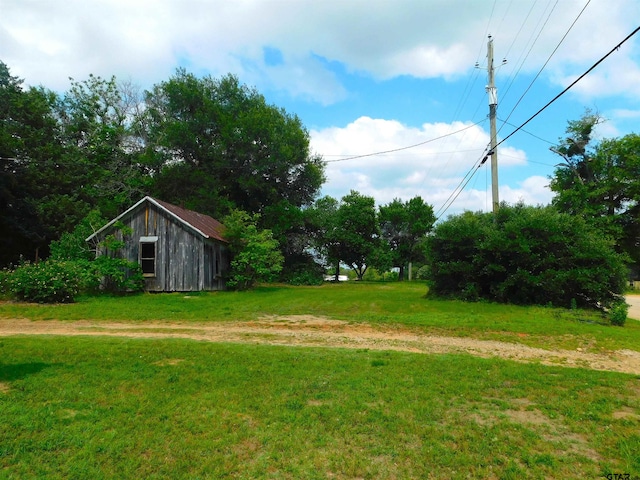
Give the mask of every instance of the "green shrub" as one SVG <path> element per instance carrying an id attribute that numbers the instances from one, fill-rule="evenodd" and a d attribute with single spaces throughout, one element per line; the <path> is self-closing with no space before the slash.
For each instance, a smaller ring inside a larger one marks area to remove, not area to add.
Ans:
<path id="1" fill-rule="evenodd" d="M 48 260 L 36 264 L 26 263 L 20 266 L 10 275 L 9 284 L 10 291 L 18 300 L 42 303 L 68 303 L 73 302 L 83 286 L 86 279 L 86 271 L 79 263 L 62 261 Z"/>
<path id="2" fill-rule="evenodd" d="M 84 260 L 91 261 L 95 256 L 95 252 L 84 240 L 97 230 L 96 229 L 105 224 L 107 220 L 103 218 L 98 210 L 93 210 L 76 226 L 72 232 L 64 232 L 59 239 L 50 243 L 50 258 L 61 261 L 72 260 Z"/>
<path id="3" fill-rule="evenodd" d="M 95 292 L 102 291 L 113 293 L 138 292 L 144 290 L 144 278 L 141 267 L 137 262 L 133 262 L 120 258 L 111 257 L 104 255 L 98 257 L 89 264 L 89 272 L 87 285 L 87 289 Z"/>
<path id="4" fill-rule="evenodd" d="M 585 307 L 607 309 L 616 304 L 625 287 L 627 272 L 624 257 L 616 253 L 613 242 L 581 218 L 557 212 L 553 207 L 533 207 L 520 204 L 513 206 L 503 204 L 497 214 L 468 212 L 452 217 L 438 225 L 429 239 L 430 268 L 428 273 L 432 294 L 469 300 L 485 299 L 502 303 L 552 305 L 566 308 Z"/>
<path id="5" fill-rule="evenodd" d="M 430 269 L 428 265 L 422 265 L 417 271 L 416 275 L 416 279 L 421 280 L 427 280 L 429 277 L 429 271 Z"/>
<path id="6" fill-rule="evenodd" d="M 304 270 L 299 270 L 292 273 L 288 276 L 287 281 L 289 284 L 298 286 L 301 285 L 321 285 L 323 282 L 323 277 L 321 271 L 319 273 L 317 269 L 308 269 Z"/>
<path id="7" fill-rule="evenodd" d="M 230 272 L 227 282 L 227 287 L 242 290 L 251 288 L 258 282 L 269 282 L 274 280 L 282 270 L 284 259 L 282 254 L 278 249 L 278 242 L 274 238 L 272 232 L 266 229 L 261 230 L 256 226 L 261 215 L 257 214 L 252 215 L 240 210 L 235 210 L 224 219 L 226 237 L 228 241 L 232 258 Z"/>
<path id="8" fill-rule="evenodd" d="M 367 269 L 367 270 L 363 276 L 363 280 L 368 281 L 381 281 L 383 278 L 376 268 L 371 267 Z"/>
<path id="9" fill-rule="evenodd" d="M 615 326 L 623 326 L 626 322 L 628 311 L 629 306 L 624 300 L 614 304 L 608 312 L 608 316 L 611 324 Z"/>
<path id="10" fill-rule="evenodd" d="M 12 275 L 12 271 L 6 268 L 0 270 L 0 296 L 8 296 L 11 292 L 10 284 L 10 280 Z"/>
<path id="11" fill-rule="evenodd" d="M 324 268 L 318 263 L 314 259 L 311 255 L 305 254 L 287 255 L 280 277 L 280 281 L 294 285 L 322 285 L 324 276 Z"/>

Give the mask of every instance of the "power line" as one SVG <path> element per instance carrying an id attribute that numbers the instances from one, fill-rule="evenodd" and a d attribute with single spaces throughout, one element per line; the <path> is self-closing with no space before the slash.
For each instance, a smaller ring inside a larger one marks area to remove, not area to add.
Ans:
<path id="1" fill-rule="evenodd" d="M 622 45 L 637 33 L 640 29 L 638 26 L 637 28 L 599 60 L 585 72 L 567 87 L 533 115 L 498 143 L 497 146 L 503 143 L 526 125 L 548 107 L 573 87 L 583 78 L 596 68 L 601 63 L 613 53 L 619 49 Z"/>
<path id="2" fill-rule="evenodd" d="M 561 39 L 538 72 L 532 80 L 529 85 L 512 108 L 505 121 L 505 123 L 507 122 L 515 110 L 534 84 L 548 64 L 551 59 L 557 51 L 577 22 L 584 12 L 592 0 L 588 0 L 578 15 L 574 20 Z M 548 21 L 553 11 L 552 9 L 547 20 Z M 544 25 L 540 32 L 541 34 L 544 27 Z M 501 126 L 500 130 L 503 128 Z M 554 7 L 555 10 L 555 4 Z"/>
<path id="3" fill-rule="evenodd" d="M 521 130 L 527 124 L 553 103 L 563 95 L 613 53 L 619 49 L 623 44 L 640 31 L 640 27 L 637 28 L 599 60 L 591 67 L 567 87 L 533 115 L 502 140 L 497 143 L 496 147 L 503 143 L 517 132 Z M 477 167 L 467 173 L 460 183 L 445 202 L 438 212 L 443 211 L 437 217 L 438 221 L 446 211 L 453 203 L 461 193 L 466 186 L 477 169 L 486 162 L 491 152 L 488 152 Z M 471 174 L 467 180 L 466 177 Z"/>
<path id="4" fill-rule="evenodd" d="M 351 156 L 346 158 L 330 160 L 325 160 L 325 163 L 330 163 L 346 161 L 351 160 L 373 156 L 384 155 L 382 154 L 392 153 L 417 147 L 454 135 L 460 133 L 469 129 L 483 122 L 484 120 L 470 125 L 462 129 L 452 132 L 443 135 L 438 137 L 434 138 L 415 144 L 403 147 L 401 147 L 384 151 L 375 152 L 364 154 Z"/>
<path id="5" fill-rule="evenodd" d="M 475 162 L 456 187 L 438 210 L 435 211 L 436 221 L 439 220 L 458 197 L 481 166 L 486 162 L 489 157 L 491 152 L 489 152 Z"/>
<path id="6" fill-rule="evenodd" d="M 528 50 L 526 55 L 525 55 L 523 59 L 521 54 L 520 58 L 522 58 L 522 63 L 518 58 L 518 62 L 520 62 L 520 67 L 519 65 L 518 69 L 513 77 L 511 77 L 511 82 L 510 80 L 509 84 L 505 90 L 503 96 L 503 98 L 507 98 L 507 94 L 508 95 L 511 88 L 516 80 L 516 78 L 520 73 L 520 71 L 529 57 L 538 40 L 542 34 L 542 33 L 549 22 L 549 18 L 550 19 L 553 12 L 558 4 L 558 0 L 556 0 L 547 17 L 539 31 Z M 538 77 L 542 71 L 543 70 L 540 70 L 527 89 L 522 95 L 518 101 L 518 103 L 519 103 L 529 90 Z M 551 0 L 550 0 L 547 6 L 551 4 Z M 543 13 L 543 15 L 546 11 L 546 6 Z M 538 26 L 540 23 L 540 21 L 538 21 Z M 532 37 L 533 37 L 533 32 L 531 33 Z M 529 39 L 529 42 L 531 42 L 531 39 Z M 536 28 L 538 27 L 536 24 Z M 542 20 L 542 16 L 541 19 L 539 20 Z"/>
<path id="7" fill-rule="evenodd" d="M 537 139 L 550 145 L 556 145 L 552 142 L 537 135 L 536 135 L 529 131 L 524 129 L 520 129 L 523 130 L 521 131 Z M 510 126 L 516 128 L 516 125 L 507 121 L 508 120 L 504 120 L 498 116 L 498 120 L 502 123 Z"/>

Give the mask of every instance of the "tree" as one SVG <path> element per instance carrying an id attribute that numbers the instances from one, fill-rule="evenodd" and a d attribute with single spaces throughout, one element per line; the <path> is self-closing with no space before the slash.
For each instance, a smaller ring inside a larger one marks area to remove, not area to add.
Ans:
<path id="1" fill-rule="evenodd" d="M 435 216 L 432 207 L 424 202 L 422 198 L 418 196 L 406 202 L 397 199 L 379 208 L 379 220 L 382 239 L 388 243 L 391 254 L 391 265 L 399 268 L 399 280 L 404 280 L 404 270 L 406 265 L 418 259 L 420 253 L 419 246 L 426 238 L 427 233 L 431 230 L 435 221 Z"/>
<path id="2" fill-rule="evenodd" d="M 155 159 L 151 163 L 157 166 L 155 192 L 167 200 L 179 203 L 211 215 L 221 217 L 234 208 L 261 214 L 261 225 L 280 232 L 279 217 L 270 214 L 269 208 L 296 208 L 311 204 L 324 180 L 323 165 L 320 158 L 309 153 L 309 134 L 298 118 L 279 108 L 267 104 L 263 96 L 256 91 L 240 84 L 235 76 L 229 75 L 217 80 L 210 77 L 198 78 L 180 68 L 171 79 L 156 86 L 146 96 L 149 146 Z M 184 188 L 176 179 L 187 182 L 190 188 Z"/>
<path id="3" fill-rule="evenodd" d="M 230 243 L 230 251 L 232 256 L 230 276 L 227 282 L 228 287 L 244 290 L 254 286 L 256 282 L 265 281 L 272 281 L 282 268 L 283 257 L 278 248 L 278 242 L 274 239 L 270 230 L 258 228 L 259 214 L 252 215 L 240 210 L 235 210 L 224 219 L 225 231 L 225 236 Z"/>
<path id="4" fill-rule="evenodd" d="M 339 229 L 337 213 L 338 212 L 339 202 L 334 198 L 330 196 L 325 196 L 315 201 L 312 207 L 306 210 L 307 219 L 309 234 L 310 246 L 315 252 L 325 266 L 333 266 L 335 281 L 338 281 L 338 277 L 340 273 L 340 240 L 338 235 Z"/>
<path id="5" fill-rule="evenodd" d="M 591 145 L 593 129 L 602 119 L 588 111 L 580 120 L 568 123 L 567 136 L 552 150 L 563 157 L 564 162 L 558 165 L 551 180 L 550 187 L 555 194 L 553 203 L 560 211 L 582 216 L 606 233 L 616 239 L 619 251 L 625 251 L 637 264 L 640 260 L 638 245 L 640 241 L 640 135 L 630 134 L 618 139 L 606 139 L 595 145 Z"/>
<path id="6" fill-rule="evenodd" d="M 332 235 L 337 245 L 339 259 L 351 267 L 357 273 L 357 278 L 361 280 L 368 266 L 371 265 L 373 256 L 379 244 L 379 231 L 374 198 L 362 195 L 358 192 L 352 190 L 349 194 L 342 198 L 336 213 L 335 229 Z"/>
<path id="7" fill-rule="evenodd" d="M 521 204 L 513 206 L 503 204 L 497 214 L 466 212 L 438 224 L 429 240 L 429 248 L 431 293 L 472 300 L 485 299 L 504 303 L 552 305 L 568 307 L 574 303 L 579 306 L 608 309 L 623 301 L 622 295 L 626 282 L 625 257 L 615 252 L 613 242 L 580 217 L 558 212 L 554 207 L 532 207 Z"/>
<path id="8" fill-rule="evenodd" d="M 55 95 L 40 88 L 23 89 L 21 80 L 11 75 L 7 66 L 0 61 L 0 265 L 16 262 L 21 256 L 37 260 L 40 249 L 44 248 L 60 229 L 60 223 L 65 221 L 41 208 L 43 202 L 56 186 L 56 181 L 62 177 L 57 161 L 61 152 L 58 126 L 52 111 Z"/>
<path id="9" fill-rule="evenodd" d="M 142 100 L 131 83 L 118 84 L 114 76 L 107 80 L 91 74 L 88 79 L 81 81 L 71 80 L 71 89 L 58 101 L 57 112 L 62 129 L 65 148 L 63 162 L 67 179 L 75 184 L 74 196 L 92 208 L 97 208 L 106 216 L 110 218 L 121 212 L 123 208 L 131 204 L 147 193 L 147 184 L 152 173 L 148 171 L 139 163 L 139 159 L 144 157 L 141 152 L 144 146 L 140 138 L 140 104 Z"/>

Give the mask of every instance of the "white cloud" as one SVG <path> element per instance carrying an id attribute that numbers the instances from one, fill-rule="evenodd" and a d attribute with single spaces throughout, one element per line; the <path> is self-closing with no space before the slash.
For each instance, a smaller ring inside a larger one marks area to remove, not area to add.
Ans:
<path id="1" fill-rule="evenodd" d="M 494 33 L 497 56 L 528 52 L 519 58 L 509 58 L 513 71 L 537 71 L 581 10 L 584 2 L 575 0 L 562 2 L 552 11 L 548 2 L 498 0 L 491 9 L 484 3 L 465 0 L 380 0 L 339 2 L 246 0 L 242 1 L 152 0 L 127 1 L 123 0 L 49 2 L 38 0 L 0 0 L 0 58 L 9 65 L 14 75 L 25 77 L 28 84 L 42 84 L 55 89 L 68 88 L 68 75 L 83 80 L 90 73 L 105 76 L 131 77 L 146 86 L 165 78 L 181 63 L 198 73 L 224 74 L 229 72 L 251 77 L 258 86 L 265 83 L 326 105 L 345 96 L 344 86 L 316 58 L 339 62 L 349 71 L 362 72 L 382 80 L 405 74 L 422 78 L 463 76 L 477 60 L 485 62 L 486 33 Z M 617 0 L 615 9 L 608 1 L 592 1 L 548 67 L 557 82 L 564 84 L 631 30 L 640 13 L 640 4 L 634 0 Z M 620 52 L 621 62 L 606 68 L 581 85 L 582 93 L 600 96 L 608 91 L 637 93 L 639 74 L 630 49 Z M 285 64 L 276 68 L 263 65 L 263 47 L 267 45 L 282 51 Z"/>
<path id="2" fill-rule="evenodd" d="M 478 163 L 482 159 L 490 136 L 480 126 L 462 122 L 425 124 L 419 128 L 409 127 L 397 121 L 361 117 L 343 128 L 335 127 L 310 131 L 312 149 L 327 161 L 327 182 L 323 189 L 323 193 L 339 199 L 352 189 L 374 197 L 378 204 L 385 204 L 396 198 L 407 200 L 418 195 L 437 208 L 446 204 L 455 190 L 463 183 L 466 175 L 473 172 L 472 179 L 458 196 L 453 207 L 457 211 L 468 209 L 477 210 L 485 208 L 486 187 L 483 191 L 477 189 L 487 178 L 486 171 L 491 161 L 478 168 Z M 508 146 L 499 149 L 500 167 L 505 169 L 526 164 L 526 153 L 520 150 Z M 516 194 L 536 203 L 544 201 L 540 185 L 532 179 L 523 183 Z M 388 152 L 377 155 L 366 155 L 374 152 Z M 419 145 L 413 148 L 401 149 L 412 145 Z M 364 155 L 358 158 L 349 157 Z"/>
<path id="3" fill-rule="evenodd" d="M 507 185 L 500 188 L 500 200 L 512 204 L 521 201 L 526 204 L 535 205 L 545 205 L 550 203 L 553 195 L 549 188 L 550 178 L 539 176 L 532 176 L 519 183 L 519 188 L 512 188 Z"/>

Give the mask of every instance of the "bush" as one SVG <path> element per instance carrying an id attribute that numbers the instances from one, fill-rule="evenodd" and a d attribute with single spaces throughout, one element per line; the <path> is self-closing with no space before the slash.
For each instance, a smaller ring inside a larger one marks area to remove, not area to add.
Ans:
<path id="1" fill-rule="evenodd" d="M 612 306 L 608 313 L 609 319 L 611 324 L 615 326 L 623 326 L 626 322 L 628 311 L 629 306 L 624 300 L 619 302 Z"/>
<path id="2" fill-rule="evenodd" d="M 112 293 L 137 292 L 144 290 L 144 277 L 140 265 L 136 262 L 132 262 L 125 259 L 111 257 L 104 255 L 98 257 L 89 264 L 89 272 L 87 286 L 88 289 L 95 292 L 100 290 Z"/>
<path id="3" fill-rule="evenodd" d="M 13 272 L 6 268 L 0 270 L 0 296 L 6 296 L 11 293 L 11 289 L 10 280 Z"/>
<path id="4" fill-rule="evenodd" d="M 314 286 L 321 285 L 323 282 L 323 276 L 316 271 L 312 270 L 299 270 L 294 272 L 288 276 L 287 282 L 292 285 L 299 286 L 303 285 Z"/>
<path id="5" fill-rule="evenodd" d="M 9 284 L 10 291 L 18 300 L 42 303 L 68 303 L 73 302 L 83 286 L 86 279 L 86 272 L 81 265 L 75 262 L 48 260 L 37 264 L 27 263 L 20 266 L 10 275 Z"/>
<path id="6" fill-rule="evenodd" d="M 430 267 L 427 265 L 422 265 L 418 270 L 416 274 L 416 279 L 421 280 L 427 280 L 429 277 Z"/>
<path id="7" fill-rule="evenodd" d="M 278 249 L 278 242 L 273 237 L 271 230 L 260 230 L 257 226 L 260 216 L 259 214 L 250 215 L 242 210 L 235 210 L 224 219 L 225 235 L 229 242 L 229 246 L 232 257 L 230 272 L 227 282 L 227 287 L 242 290 L 250 289 L 258 282 L 269 282 L 274 280 L 282 270 L 284 259 L 283 255 Z"/>
<path id="8" fill-rule="evenodd" d="M 95 259 L 95 253 L 85 241 L 97 228 L 105 224 L 107 220 L 103 218 L 98 210 L 93 210 L 76 226 L 72 232 L 64 232 L 59 239 L 50 243 L 50 258 L 61 261 L 72 260 L 85 260 L 89 261 Z"/>
<path id="9" fill-rule="evenodd" d="M 608 309 L 619 301 L 619 295 L 623 293 L 627 274 L 624 257 L 615 252 L 613 243 L 580 218 L 560 213 L 551 207 L 531 207 L 520 204 L 513 206 L 503 204 L 497 214 L 468 212 L 448 219 L 437 226 L 429 240 L 430 268 L 429 272 L 430 290 L 433 294 L 470 300 L 486 299 L 503 303 L 551 305 L 569 308 L 572 304 L 581 307 Z"/>

